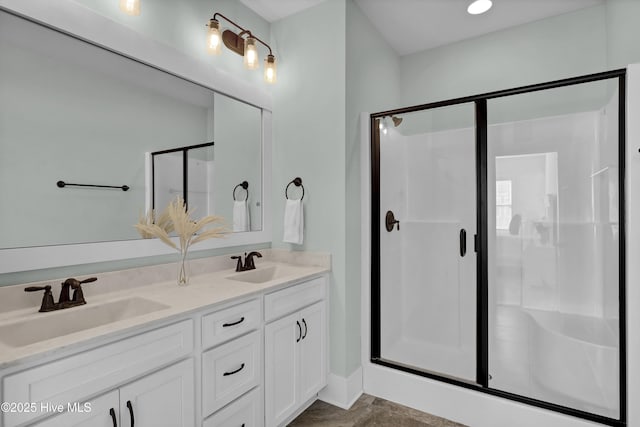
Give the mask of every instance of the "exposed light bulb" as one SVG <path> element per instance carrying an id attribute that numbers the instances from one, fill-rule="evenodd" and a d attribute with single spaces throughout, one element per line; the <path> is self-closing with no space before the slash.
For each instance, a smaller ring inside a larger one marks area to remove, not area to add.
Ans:
<path id="1" fill-rule="evenodd" d="M 213 54 L 218 55 L 221 53 L 221 37 L 219 29 L 219 23 L 216 19 L 211 19 L 208 27 L 209 27 L 207 35 L 207 50 L 209 54 Z"/>
<path id="2" fill-rule="evenodd" d="M 255 37 L 248 37 L 245 41 L 244 61 L 244 65 L 246 69 L 250 69 L 251 70 L 259 68 L 258 55 Z"/>
<path id="3" fill-rule="evenodd" d="M 379 121 L 379 129 L 383 135 L 386 135 L 388 131 L 388 125 L 387 127 L 386 116 Z"/>
<path id="4" fill-rule="evenodd" d="M 488 11 L 492 6 L 492 1 L 490 0 L 475 0 L 469 5 L 467 10 L 469 14 L 471 14 L 475 15 L 484 13 Z"/>
<path id="5" fill-rule="evenodd" d="M 140 15 L 140 0 L 119 0 L 119 7 L 121 11 L 129 15 L 135 16 Z"/>
<path id="6" fill-rule="evenodd" d="M 270 54 L 265 60 L 265 65 L 264 78 L 265 82 L 272 84 L 276 83 L 277 77 L 276 72 L 276 68 L 275 57 Z"/>

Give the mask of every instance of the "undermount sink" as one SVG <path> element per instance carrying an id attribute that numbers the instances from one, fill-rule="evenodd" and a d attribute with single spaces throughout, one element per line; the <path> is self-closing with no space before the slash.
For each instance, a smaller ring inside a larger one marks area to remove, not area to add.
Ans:
<path id="1" fill-rule="evenodd" d="M 50 313 L 45 313 L 40 317 L 0 326 L 0 341 L 12 347 L 19 347 L 93 328 L 122 320 L 131 318 L 168 308 L 169 306 L 140 297 L 135 297 L 130 299 L 120 300 L 102 304 L 87 305 L 70 308 Z"/>
<path id="2" fill-rule="evenodd" d="M 289 270 L 280 266 L 267 266 L 269 267 L 258 268 L 249 271 L 243 272 L 228 276 L 226 278 L 237 281 L 255 283 L 264 283 L 286 275 L 291 272 Z"/>

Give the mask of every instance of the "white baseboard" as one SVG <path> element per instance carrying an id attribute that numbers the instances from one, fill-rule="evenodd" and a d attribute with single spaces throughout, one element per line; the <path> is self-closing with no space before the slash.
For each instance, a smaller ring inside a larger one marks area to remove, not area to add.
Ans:
<path id="1" fill-rule="evenodd" d="M 349 409 L 362 394 L 363 390 L 362 383 L 363 375 L 362 367 L 360 367 L 347 378 L 330 373 L 328 379 L 328 384 L 318 395 L 319 399 L 325 402 L 343 409 Z"/>

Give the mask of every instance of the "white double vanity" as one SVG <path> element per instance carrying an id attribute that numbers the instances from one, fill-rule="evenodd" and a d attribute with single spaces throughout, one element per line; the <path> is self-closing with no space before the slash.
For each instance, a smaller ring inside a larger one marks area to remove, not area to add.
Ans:
<path id="1" fill-rule="evenodd" d="M 0 369 L 2 400 L 12 407 L 3 408 L 1 425 L 5 427 L 32 426 L 44 427 L 95 426 L 202 427 L 277 426 L 285 424 L 310 404 L 327 382 L 327 321 L 329 256 L 299 253 L 294 264 L 289 252 L 267 249 L 255 270 L 236 274 L 227 256 L 191 261 L 197 271 L 188 287 L 176 287 L 174 276 L 175 265 L 155 266 L 98 275 L 98 281 L 84 286 L 87 305 L 45 313 L 38 313 L 40 295 L 25 294 L 23 285 L 0 287 L 0 300 L 13 302 L 14 309 L 0 312 Z M 57 298 L 58 285 L 50 283 Z M 172 280 L 157 280 L 164 275 Z"/>

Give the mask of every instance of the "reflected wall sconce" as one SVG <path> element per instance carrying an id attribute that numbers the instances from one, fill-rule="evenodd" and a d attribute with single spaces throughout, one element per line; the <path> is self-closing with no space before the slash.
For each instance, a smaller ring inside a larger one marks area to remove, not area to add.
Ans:
<path id="1" fill-rule="evenodd" d="M 264 80 L 268 83 L 275 84 L 277 79 L 276 70 L 276 60 L 274 55 L 270 46 L 247 30 L 221 14 L 215 13 L 207 25 L 207 51 L 213 55 L 219 55 L 221 52 L 221 45 L 223 44 L 230 50 L 242 56 L 245 69 L 255 70 L 259 68 L 259 57 L 257 47 L 258 42 L 265 46 L 270 52 L 264 62 Z M 218 17 L 223 19 L 236 27 L 241 31 L 238 34 L 226 28 L 221 34 Z"/>
<path id="2" fill-rule="evenodd" d="M 389 126 L 388 121 L 389 117 L 385 116 L 380 120 L 379 124 L 379 128 L 384 135 L 386 135 L 388 131 Z M 391 116 L 391 119 L 393 123 L 394 127 L 398 127 L 402 122 L 403 118 L 395 116 Z"/>
<path id="3" fill-rule="evenodd" d="M 129 15 L 136 16 L 140 15 L 140 0 L 119 0 L 119 7 L 122 12 Z"/>

